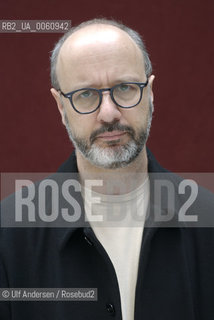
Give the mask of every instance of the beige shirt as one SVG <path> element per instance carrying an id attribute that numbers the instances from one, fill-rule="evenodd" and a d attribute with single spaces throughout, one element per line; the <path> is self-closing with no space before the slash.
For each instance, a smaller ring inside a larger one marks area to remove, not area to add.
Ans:
<path id="1" fill-rule="evenodd" d="M 92 194 L 88 193 L 88 189 L 84 189 L 83 196 L 85 207 L 86 216 L 87 216 L 96 236 L 104 248 L 112 262 L 117 276 L 120 291 L 122 314 L 123 320 L 134 320 L 134 315 L 135 293 L 138 270 L 139 258 L 145 219 L 146 212 L 149 200 L 149 179 L 147 178 L 142 185 L 135 190 L 129 193 L 121 195 L 104 195 L 92 191 Z M 99 203 L 94 203 L 91 206 L 91 195 L 100 201 Z M 91 221 L 90 216 L 94 219 L 103 220 L 99 222 Z M 137 215 L 138 219 L 136 219 L 134 215 Z"/>

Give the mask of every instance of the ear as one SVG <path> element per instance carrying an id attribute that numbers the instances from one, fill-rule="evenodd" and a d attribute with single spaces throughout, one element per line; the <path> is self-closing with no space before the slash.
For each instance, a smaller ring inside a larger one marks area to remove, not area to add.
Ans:
<path id="1" fill-rule="evenodd" d="M 153 76 L 152 74 L 149 78 L 149 84 L 151 96 L 152 104 L 154 101 L 154 96 L 152 88 L 153 88 L 153 82 L 155 78 L 154 74 Z"/>
<path id="2" fill-rule="evenodd" d="M 54 88 L 51 88 L 50 90 L 52 95 L 54 98 L 57 104 L 58 109 L 61 115 L 62 122 L 65 126 L 64 111 L 64 106 L 63 106 L 59 92 Z"/>

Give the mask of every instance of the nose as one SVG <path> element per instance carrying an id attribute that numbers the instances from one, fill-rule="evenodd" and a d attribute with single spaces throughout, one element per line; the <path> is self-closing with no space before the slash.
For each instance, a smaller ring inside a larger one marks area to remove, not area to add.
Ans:
<path id="1" fill-rule="evenodd" d="M 97 119 L 99 122 L 112 123 L 112 122 L 120 120 L 121 116 L 120 108 L 112 101 L 111 97 L 109 92 L 103 92 L 102 101 L 102 102 L 98 111 Z"/>

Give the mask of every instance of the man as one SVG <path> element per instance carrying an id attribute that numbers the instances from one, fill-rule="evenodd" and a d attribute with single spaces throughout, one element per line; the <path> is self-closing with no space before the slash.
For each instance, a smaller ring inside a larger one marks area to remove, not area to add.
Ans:
<path id="1" fill-rule="evenodd" d="M 161 225 L 153 225 L 147 217 L 155 207 L 153 200 L 154 195 L 152 174 L 156 172 L 165 173 L 147 149 L 146 144 L 150 129 L 153 109 L 153 94 L 152 87 L 154 79 L 148 54 L 138 34 L 134 31 L 116 22 L 103 19 L 96 19 L 82 24 L 68 32 L 56 45 L 52 53 L 51 62 L 52 94 L 57 104 L 62 120 L 75 147 L 75 151 L 71 156 L 59 169 L 59 173 L 78 172 L 84 209 L 82 213 L 88 217 L 89 225 L 78 228 L 16 230 L 12 232 L 2 231 L 2 240 L 1 287 L 86 288 L 98 288 L 97 302 L 34 302 L 2 303 L 2 313 L 5 319 L 105 319 L 111 318 L 127 320 L 136 319 L 162 319 L 166 320 L 213 319 L 214 313 L 212 298 L 214 279 L 213 267 L 214 257 L 213 242 L 214 238 L 212 229 L 184 228 L 180 225 L 175 228 L 165 228 Z M 206 212 L 210 212 L 213 208 L 211 197 L 202 191 L 196 206 L 201 209 L 206 200 Z M 93 180 L 93 198 L 85 182 Z M 180 181 L 178 177 L 171 178 L 176 186 Z M 96 198 L 100 199 L 91 206 L 91 201 Z M 119 216 L 126 219 L 114 219 Z M 121 207 L 124 211 L 121 216 Z"/>

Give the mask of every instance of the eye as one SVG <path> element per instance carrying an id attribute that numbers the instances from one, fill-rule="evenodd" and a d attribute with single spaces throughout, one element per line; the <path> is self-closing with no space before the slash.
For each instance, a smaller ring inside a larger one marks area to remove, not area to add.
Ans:
<path id="1" fill-rule="evenodd" d="M 121 83 L 123 84 L 118 85 L 118 90 L 122 92 L 126 92 L 130 90 L 131 88 L 131 86 L 127 84 Z"/>
<path id="2" fill-rule="evenodd" d="M 82 99 L 86 98 L 90 98 L 93 94 L 94 93 L 90 90 L 83 90 L 85 91 L 81 91 L 79 94 L 79 98 L 84 98 Z"/>

